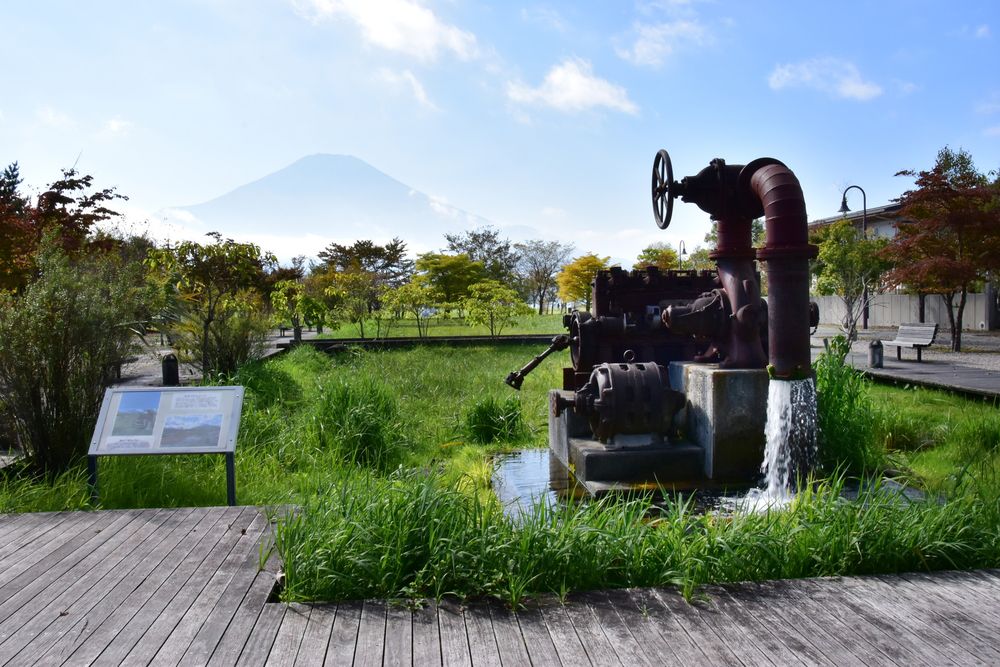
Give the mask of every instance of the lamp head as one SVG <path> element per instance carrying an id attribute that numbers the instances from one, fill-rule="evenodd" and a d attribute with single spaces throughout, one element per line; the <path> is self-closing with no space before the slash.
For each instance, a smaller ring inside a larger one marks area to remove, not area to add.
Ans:
<path id="1" fill-rule="evenodd" d="M 849 212 L 850 210 L 847 204 L 846 197 L 846 193 L 842 198 L 842 203 L 839 212 L 845 214 Z"/>

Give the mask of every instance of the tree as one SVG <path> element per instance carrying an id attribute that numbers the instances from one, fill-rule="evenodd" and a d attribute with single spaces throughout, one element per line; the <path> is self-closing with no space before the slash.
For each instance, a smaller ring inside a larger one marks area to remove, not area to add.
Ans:
<path id="1" fill-rule="evenodd" d="M 650 245 L 643 249 L 638 256 L 636 262 L 633 266 L 633 270 L 642 270 L 649 266 L 655 266 L 664 271 L 679 268 L 678 255 L 675 249 L 664 243 L 658 242 Z"/>
<path id="2" fill-rule="evenodd" d="M 445 234 L 448 251 L 454 254 L 466 254 L 472 260 L 483 264 L 486 277 L 510 285 L 516 278 L 518 256 L 508 239 L 501 239 L 499 230 L 487 226 L 471 231 L 467 231 L 461 234 Z"/>
<path id="3" fill-rule="evenodd" d="M 365 321 L 369 314 L 369 308 L 371 300 L 376 292 L 376 275 L 366 271 L 343 271 L 332 273 L 330 285 L 326 289 L 326 294 L 335 298 L 338 305 L 336 309 L 345 319 L 358 326 L 360 338 L 365 339 Z"/>
<path id="4" fill-rule="evenodd" d="M 701 246 L 697 246 L 694 251 L 689 254 L 685 264 L 685 268 L 696 270 L 714 270 L 716 267 L 716 262 L 709 257 L 710 250 Z"/>
<path id="5" fill-rule="evenodd" d="M 762 219 L 757 218 L 752 221 L 751 234 L 752 232 L 751 242 L 752 246 L 757 247 L 763 246 L 765 242 L 765 227 Z M 704 241 L 712 251 L 718 246 L 718 221 L 713 220 L 711 224 L 711 229 L 704 237 Z"/>
<path id="6" fill-rule="evenodd" d="M 842 219 L 827 227 L 820 237 L 816 289 L 820 294 L 840 296 L 845 310 L 842 325 L 849 341 L 857 340 L 857 323 L 867 305 L 865 295 L 871 301 L 872 296 L 885 291 L 884 276 L 891 266 L 882 253 L 887 243 L 886 239 L 866 238 L 848 219 Z"/>
<path id="7" fill-rule="evenodd" d="M 464 253 L 453 255 L 433 253 L 426 253 L 419 256 L 416 262 L 419 282 L 433 289 L 442 304 L 459 304 L 468 294 L 469 286 L 485 278 L 485 269 L 482 263 L 473 260 Z"/>
<path id="8" fill-rule="evenodd" d="M 258 289 L 267 266 L 276 263 L 274 257 L 253 244 L 236 242 L 230 239 L 223 241 L 220 234 L 211 232 L 214 243 L 205 245 L 189 242 L 150 251 L 147 263 L 155 277 L 173 287 L 182 306 L 175 328 L 179 350 L 200 365 L 203 375 L 234 372 L 240 364 L 260 354 L 267 330 Z"/>
<path id="9" fill-rule="evenodd" d="M 0 421 L 13 430 L 10 434 L 37 472 L 52 476 L 85 456 L 93 432 L 107 385 L 114 381 L 114 368 L 132 353 L 150 293 L 141 265 L 128 264 L 111 254 L 84 255 L 73 259 L 64 251 L 53 233 L 47 234 L 31 264 L 37 268 L 38 277 L 16 294 L 0 292 L 0 412 Z"/>
<path id="10" fill-rule="evenodd" d="M 906 191 L 898 200 L 902 205 L 900 216 L 913 222 L 897 225 L 897 233 L 883 252 L 895 265 L 888 278 L 895 284 L 907 286 L 921 293 L 939 294 L 946 306 L 951 334 L 951 350 L 960 352 L 964 310 L 970 288 L 1000 268 L 1000 183 L 994 171 L 988 174 L 977 171 L 970 153 L 961 149 L 954 151 L 945 146 L 938 153 L 934 167 L 928 171 L 905 170 L 896 174 L 915 177 L 915 189 Z"/>
<path id="11" fill-rule="evenodd" d="M 573 261 L 565 265 L 556 277 L 559 298 L 565 303 L 585 301 L 585 310 L 590 311 L 592 294 L 592 284 L 597 272 L 607 268 L 610 257 L 601 258 L 591 253 L 574 259 Z"/>
<path id="12" fill-rule="evenodd" d="M 293 328 L 293 340 L 301 343 L 301 331 L 303 322 L 321 326 L 325 321 L 326 314 L 324 304 L 310 293 L 309 286 L 304 282 L 292 280 L 284 280 L 276 283 L 270 293 L 270 301 L 275 312 L 282 322 L 290 321 Z"/>
<path id="13" fill-rule="evenodd" d="M 407 257 L 406 243 L 397 237 L 385 245 L 378 245 L 369 240 L 359 240 L 349 246 L 333 243 L 318 254 L 319 259 L 327 267 L 343 272 L 360 271 L 372 273 L 375 277 L 375 284 L 383 284 L 390 287 L 395 287 L 406 283 L 412 275 L 415 263 Z"/>
<path id="14" fill-rule="evenodd" d="M 427 336 L 429 320 L 434 314 L 434 300 L 435 296 L 431 288 L 419 282 L 411 281 L 411 282 L 388 291 L 384 296 L 384 307 L 393 309 L 401 313 L 413 315 L 416 323 L 419 337 L 423 338 Z"/>
<path id="15" fill-rule="evenodd" d="M 566 262 L 573 250 L 573 245 L 556 241 L 534 240 L 514 245 L 519 254 L 518 267 L 527 293 L 533 302 L 537 304 L 539 314 L 543 314 L 547 296 L 556 289 L 555 276 Z"/>
<path id="16" fill-rule="evenodd" d="M 464 300 L 467 323 L 471 325 L 486 325 L 489 329 L 491 338 L 499 335 L 504 328 L 514 323 L 517 317 L 531 314 L 532 310 L 522 300 L 516 291 L 494 280 L 486 280 L 471 285 L 468 290 L 469 294 Z"/>

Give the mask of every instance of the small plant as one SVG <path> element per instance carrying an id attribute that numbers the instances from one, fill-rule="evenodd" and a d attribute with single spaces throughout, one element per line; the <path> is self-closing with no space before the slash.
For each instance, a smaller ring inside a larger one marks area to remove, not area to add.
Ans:
<path id="1" fill-rule="evenodd" d="M 393 469 L 401 457 L 405 437 L 398 405 L 392 393 L 378 382 L 366 379 L 352 384 L 335 379 L 322 388 L 313 418 L 313 432 L 317 445 L 323 449 L 329 448 L 337 451 L 345 462 L 355 463 L 383 469 Z"/>
<path id="2" fill-rule="evenodd" d="M 488 396 L 476 402 L 465 414 L 465 431 L 473 441 L 482 444 L 488 444 L 500 441 L 515 441 L 524 437 L 527 433 L 527 428 L 522 417 L 521 404 L 518 396 L 510 395 L 503 399 Z"/>

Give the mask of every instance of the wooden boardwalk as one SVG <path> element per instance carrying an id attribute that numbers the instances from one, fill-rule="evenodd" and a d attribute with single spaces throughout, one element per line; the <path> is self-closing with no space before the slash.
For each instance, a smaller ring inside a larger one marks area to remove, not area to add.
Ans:
<path id="1" fill-rule="evenodd" d="M 593 592 L 572 597 L 565 605 L 553 600 L 536 601 L 516 613 L 493 601 L 465 606 L 445 602 L 412 609 L 377 601 L 308 605 L 267 602 L 274 586 L 276 564 L 272 558 L 261 570 L 261 544 L 269 538 L 269 523 L 256 507 L 0 515 L 0 664 L 311 665 L 628 665 L 935 665 L 1000 664 L 1000 571 L 818 579 L 710 587 L 695 604 L 688 604 L 673 591 L 662 589 Z"/>

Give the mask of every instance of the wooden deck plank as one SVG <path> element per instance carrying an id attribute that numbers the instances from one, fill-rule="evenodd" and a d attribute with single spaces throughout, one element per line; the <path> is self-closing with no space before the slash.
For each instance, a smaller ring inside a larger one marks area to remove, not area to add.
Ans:
<path id="1" fill-rule="evenodd" d="M 579 602 L 571 595 L 569 602 L 564 608 L 584 648 L 591 663 L 595 665 L 617 665 L 621 663 L 591 608 L 587 604 Z"/>
<path id="2" fill-rule="evenodd" d="M 804 614 L 813 619 L 819 620 L 826 619 L 823 628 L 832 639 L 850 646 L 855 654 L 862 652 L 860 656 L 869 664 L 891 666 L 910 664 L 920 664 L 914 656 L 896 642 L 863 623 L 857 623 L 855 618 L 836 600 L 831 603 L 829 589 L 821 586 L 812 588 L 809 592 L 803 590 L 803 581 L 778 581 L 768 583 L 768 586 L 780 591 L 781 595 Z"/>
<path id="3" fill-rule="evenodd" d="M 59 525 L 73 520 L 73 512 L 60 512 L 16 515 L 17 519 L 7 519 L 0 534 L 0 560 L 8 566 L 12 565 L 21 557 L 40 547 L 44 535 L 51 531 L 50 539 L 58 535 Z M 26 545 L 31 545 L 31 549 L 26 549 Z"/>
<path id="4" fill-rule="evenodd" d="M 566 611 L 565 605 L 555 600 L 539 600 L 537 608 L 560 660 L 563 665 L 585 665 L 592 664 L 585 647 Z"/>
<path id="5" fill-rule="evenodd" d="M 294 663 L 295 667 L 307 667 L 326 664 L 327 652 L 338 607 L 334 604 L 312 605 L 312 610 L 307 622 Z"/>
<path id="6" fill-rule="evenodd" d="M 257 519 L 258 514 L 255 508 L 241 508 L 240 514 L 231 522 L 224 525 L 225 532 L 222 538 L 200 563 L 186 580 L 177 580 L 174 584 L 179 586 L 173 593 L 166 605 L 143 634 L 141 641 L 135 643 L 121 661 L 123 665 L 144 665 L 149 664 L 199 597 L 215 576 L 221 564 L 239 552 L 238 547 L 245 538 L 245 533 Z"/>
<path id="7" fill-rule="evenodd" d="M 781 589 L 772 586 L 773 582 L 766 582 L 765 584 L 751 583 L 727 586 L 731 595 L 739 600 L 752 614 L 769 615 L 777 627 L 794 628 L 798 635 L 809 643 L 827 659 L 834 664 L 870 664 L 873 660 L 870 656 L 874 648 L 845 641 L 845 637 L 840 630 L 831 630 L 832 621 L 824 615 L 791 600 Z M 879 662 L 877 656 L 874 661 Z"/>
<path id="8" fill-rule="evenodd" d="M 724 586 L 706 586 L 702 590 L 710 598 L 709 602 L 718 612 L 727 616 L 739 627 L 743 630 L 747 637 L 771 663 L 783 665 L 808 664 L 832 664 L 827 661 L 807 643 L 786 632 L 777 631 L 748 612 L 738 601 L 731 597 Z"/>
<path id="9" fill-rule="evenodd" d="M 678 622 L 671 611 L 664 607 L 656 595 L 654 589 L 645 588 L 643 589 L 629 589 L 626 593 L 641 617 L 646 619 L 647 629 L 660 635 L 661 639 L 677 657 L 680 664 L 691 665 L 707 664 L 708 659 L 705 654 L 697 645 L 686 630 Z"/>
<path id="10" fill-rule="evenodd" d="M 268 605 L 276 584 L 276 572 L 266 568 L 257 572 L 246 595 L 239 604 L 231 621 L 224 633 L 209 662 L 210 666 L 223 666 L 236 664 L 258 621 L 259 616 Z"/>
<path id="11" fill-rule="evenodd" d="M 262 667 L 270 654 L 285 611 L 285 605 L 280 603 L 266 603 L 260 613 L 237 661 L 238 667 Z"/>
<path id="12" fill-rule="evenodd" d="M 260 552 L 258 546 L 270 530 L 270 525 L 266 517 L 260 514 L 245 534 L 245 553 L 242 561 L 237 564 L 233 575 L 220 595 L 214 601 L 214 605 L 205 619 L 181 660 L 181 663 L 189 664 L 203 656 L 207 662 L 218 647 L 254 583 L 259 582 L 254 596 L 260 606 L 266 601 L 273 587 L 274 580 L 258 580 L 258 568 L 260 560 Z"/>
<path id="13" fill-rule="evenodd" d="M 412 612 L 412 652 L 414 665 L 441 665 L 443 660 L 438 618 L 438 608 L 436 602 L 428 601 L 425 605 L 415 608 Z"/>
<path id="14" fill-rule="evenodd" d="M 604 592 L 609 604 L 613 606 L 624 624 L 641 648 L 648 661 L 654 664 L 678 664 L 683 662 L 663 638 L 649 615 L 642 613 L 631 596 L 630 591 L 624 590 L 610 590 Z"/>
<path id="15" fill-rule="evenodd" d="M 514 615 L 523 642 L 531 665 L 563 665 L 538 606 L 536 601 L 528 600 L 523 605 Z"/>
<path id="16" fill-rule="evenodd" d="M 291 603 L 284 606 L 285 610 L 270 651 L 265 662 L 268 667 L 293 667 L 313 608 L 310 604 Z"/>
<path id="17" fill-rule="evenodd" d="M 500 663 L 505 667 L 530 667 L 531 663 L 524 638 L 516 614 L 499 601 L 491 600 L 484 605 L 488 610 L 499 655 Z"/>
<path id="18" fill-rule="evenodd" d="M 386 637 L 387 605 L 383 600 L 365 600 L 362 605 L 357 642 L 354 654 L 354 666 L 359 667 L 381 667 L 383 660 L 383 656 Z"/>
<path id="19" fill-rule="evenodd" d="M 327 652 L 327 662 L 334 665 L 351 665 L 354 660 L 358 640 L 363 602 L 353 601 L 338 604 Z"/>
<path id="20" fill-rule="evenodd" d="M 142 585 L 153 587 L 160 577 L 158 570 L 167 571 L 161 564 L 208 513 L 204 508 L 168 513 L 165 521 L 157 525 L 153 533 L 144 539 L 122 558 L 115 566 L 57 617 L 53 619 L 49 626 L 22 649 L 22 655 L 40 656 L 37 660 L 42 664 L 61 664 L 95 632 L 115 611 L 123 609 L 125 602 Z"/>
<path id="21" fill-rule="evenodd" d="M 218 514 L 205 509 L 198 514 L 197 523 L 188 529 L 179 543 L 159 561 L 149 574 L 125 599 L 120 601 L 103 622 L 96 626 L 88 614 L 87 623 L 92 629 L 67 658 L 68 662 L 77 664 L 93 662 L 116 638 L 121 631 L 189 555 L 197 548 L 220 518 Z M 166 563 L 169 558 L 174 564 Z"/>
<path id="22" fill-rule="evenodd" d="M 0 663 L 9 660 L 29 641 L 48 625 L 35 623 L 37 616 L 46 612 L 51 616 L 63 613 L 68 606 L 84 593 L 123 557 L 125 553 L 116 558 L 114 554 L 123 545 L 128 550 L 156 529 L 155 517 L 164 520 L 167 514 L 152 509 L 132 515 L 119 515 L 126 524 L 120 529 L 114 530 L 115 522 L 108 527 L 114 531 L 110 536 L 95 534 L 45 573 L 39 574 L 35 580 L 4 601 L 3 605 L 16 605 L 18 610 L 9 615 L 0 626 Z"/>
<path id="23" fill-rule="evenodd" d="M 651 603 L 655 600 L 667 612 L 705 656 L 708 664 L 717 665 L 742 665 L 740 661 L 725 643 L 720 642 L 714 631 L 703 622 L 693 611 L 681 595 L 674 590 L 664 589 L 652 589 Z"/>
<path id="24" fill-rule="evenodd" d="M 624 622 L 607 595 L 600 591 L 586 592 L 577 598 L 578 602 L 585 604 L 590 607 L 617 657 L 625 665 L 641 665 L 650 667 L 659 663 L 662 658 L 651 661 L 645 652 Z"/>
<path id="25" fill-rule="evenodd" d="M 133 520 L 134 516 L 124 512 L 108 513 L 83 513 L 65 526 L 48 531 L 38 543 L 33 543 L 24 557 L 4 563 L 5 567 L 0 574 L 0 622 L 7 618 L 12 611 L 20 608 L 20 602 L 11 602 L 12 598 L 29 588 L 38 591 L 61 570 L 72 566 L 74 561 L 62 562 L 81 548 L 97 544 L 108 536 L 99 534 L 106 529 L 119 530 Z"/>
<path id="26" fill-rule="evenodd" d="M 480 667 L 501 667 L 498 645 L 493 629 L 489 608 L 484 603 L 478 602 L 465 607 L 464 612 L 470 655 L 473 665 Z"/>
<path id="27" fill-rule="evenodd" d="M 749 667 L 766 666 L 774 664 L 772 660 L 757 643 L 748 628 L 737 622 L 729 615 L 723 612 L 710 595 L 705 595 L 702 590 L 699 595 L 689 605 L 691 611 L 707 628 L 711 630 L 720 642 L 724 643 L 743 665 Z"/>
<path id="28" fill-rule="evenodd" d="M 441 647 L 442 664 L 447 667 L 472 665 L 468 635 L 462 606 L 451 601 L 442 601 L 437 608 L 437 613 Z"/>
<path id="29" fill-rule="evenodd" d="M 387 609 L 385 640 L 382 663 L 384 667 L 402 667 L 415 664 L 413 653 L 413 619 L 411 610 L 398 604 L 390 604 Z"/>
<path id="30" fill-rule="evenodd" d="M 212 554 L 216 553 L 231 524 L 244 512 L 244 508 L 214 508 L 210 515 L 215 518 L 214 523 L 206 529 L 194 549 L 180 561 L 150 597 L 124 619 L 124 624 L 97 657 L 105 664 L 119 664 L 140 640 L 148 644 L 155 644 L 154 652 L 160 645 L 151 629 L 161 618 L 175 596 Z M 85 645 L 82 650 L 88 650 Z"/>
<path id="31" fill-rule="evenodd" d="M 995 590 L 991 582 L 987 580 L 974 579 L 965 573 L 950 571 L 942 571 L 931 573 L 923 572 L 906 574 L 909 578 L 922 584 L 946 590 L 957 598 L 965 601 L 966 605 L 976 610 L 983 618 L 992 619 L 994 623 L 1000 623 L 1000 611 L 993 603 L 1000 590 Z"/>
<path id="32" fill-rule="evenodd" d="M 267 520 L 262 514 L 255 513 L 249 527 L 242 530 L 234 547 L 213 573 L 204 587 L 198 593 L 159 649 L 153 660 L 153 664 L 164 665 L 180 665 L 189 648 L 198 637 L 204 638 L 208 653 L 205 657 L 206 662 L 226 625 L 229 619 L 212 613 L 236 576 L 241 573 L 241 568 L 255 567 L 258 557 L 257 546 L 260 535 L 267 526 Z M 218 635 L 214 638 L 201 634 L 204 624 L 210 620 L 214 621 L 213 626 L 218 629 Z"/>
<path id="33" fill-rule="evenodd" d="M 875 622 L 904 635 L 914 650 L 920 651 L 925 661 L 939 665 L 954 665 L 983 664 L 963 645 L 916 614 L 910 605 L 902 601 L 894 589 L 868 577 L 864 578 L 847 577 L 838 580 L 838 592 L 866 611 L 858 612 L 866 618 L 876 617 Z"/>

